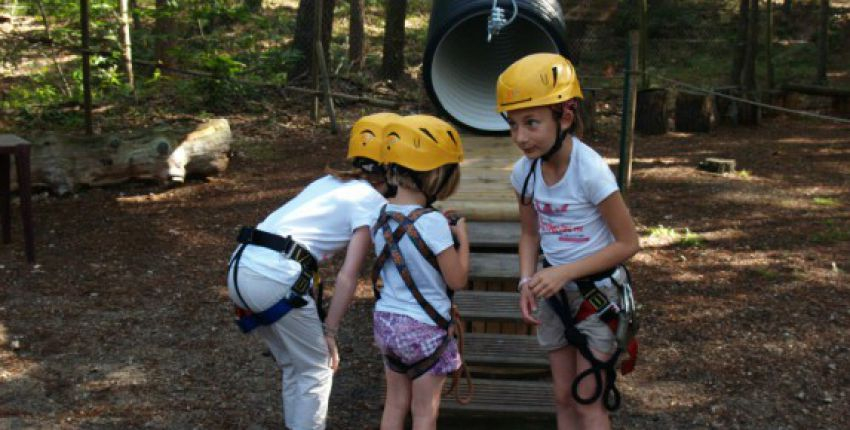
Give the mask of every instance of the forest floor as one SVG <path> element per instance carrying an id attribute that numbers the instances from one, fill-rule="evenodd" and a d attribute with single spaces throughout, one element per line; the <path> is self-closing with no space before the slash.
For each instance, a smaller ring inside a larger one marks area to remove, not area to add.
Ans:
<path id="1" fill-rule="evenodd" d="M 238 227 L 256 223 L 345 156 L 345 138 L 313 127 L 299 114 L 273 117 L 230 117 L 236 154 L 226 174 L 174 188 L 135 183 L 83 191 L 63 199 L 40 193 L 34 204 L 38 265 L 25 264 L 18 215 L 13 216 L 13 243 L 0 246 L 0 429 L 81 428 L 281 428 L 280 374 L 258 338 L 242 335 L 233 323 L 225 285 L 226 266 Z M 636 139 L 633 184 L 626 198 L 642 235 L 643 250 L 630 262 L 642 308 L 641 356 L 637 371 L 619 380 L 625 406 L 613 416 L 614 428 L 677 428 L 842 429 L 850 427 L 846 406 L 850 396 L 850 209 L 850 127 L 783 117 L 773 117 L 757 128 L 722 127 L 709 134 L 672 133 Z M 371 339 L 371 295 L 364 273 L 355 303 L 347 315 L 340 336 L 342 363 L 335 379 L 329 412 L 331 429 L 376 429 L 381 415 L 382 365 Z M 710 156 L 736 159 L 738 174 L 716 175 L 695 169 L 698 162 Z M 611 161 L 617 159 L 616 133 L 605 130 L 588 142 Z M 322 269 L 331 286 L 335 267 Z M 535 424 L 516 422 L 514 428 L 535 428 Z"/>

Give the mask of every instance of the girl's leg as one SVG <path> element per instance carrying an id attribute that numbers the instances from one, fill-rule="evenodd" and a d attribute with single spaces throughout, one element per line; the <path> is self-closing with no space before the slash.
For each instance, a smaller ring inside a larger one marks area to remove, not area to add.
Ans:
<path id="1" fill-rule="evenodd" d="M 608 413 L 603 404 L 601 396 L 599 400 L 589 405 L 576 404 L 576 409 L 579 423 L 582 429 L 598 429 L 605 430 L 610 429 L 610 421 Z M 590 397 L 597 390 L 595 378 L 591 376 L 587 376 L 579 386 L 579 393 L 583 398 Z M 576 375 L 591 367 L 590 363 L 580 354 L 575 354 L 577 358 L 576 361 Z M 591 352 L 596 358 L 604 361 L 610 359 L 612 354 L 605 354 L 591 348 Z M 604 373 L 602 379 L 603 385 L 605 382 Z"/>
<path id="2" fill-rule="evenodd" d="M 282 372 L 281 382 L 282 388 L 282 398 L 284 422 L 287 428 L 294 428 L 293 414 L 290 412 L 295 410 L 295 401 L 298 395 L 297 384 L 291 359 L 285 349 L 283 342 L 272 327 L 262 326 L 256 329 L 257 334 L 263 339 L 270 350 L 278 366 Z"/>
<path id="3" fill-rule="evenodd" d="M 563 430 L 578 429 L 579 420 L 577 414 L 577 404 L 573 398 L 571 390 L 572 382 L 576 376 L 576 363 L 577 351 L 574 347 L 566 346 L 548 353 L 549 360 L 552 373 L 553 385 L 556 408 L 557 424 L 558 430 Z"/>
<path id="4" fill-rule="evenodd" d="M 328 404 L 332 383 L 333 372 L 329 365 L 329 354 L 315 306 L 310 298 L 306 306 L 291 311 L 271 327 L 283 343 L 291 365 L 291 379 L 295 384 L 295 390 L 290 390 L 288 386 L 284 386 L 287 426 L 295 430 L 309 429 L 320 430 L 325 428 Z M 290 376 L 285 370 L 284 377 Z"/>
<path id="5" fill-rule="evenodd" d="M 436 429 L 436 424 L 439 408 L 441 393 L 443 385 L 446 379 L 446 375 L 434 375 L 429 372 L 412 381 L 412 403 L 411 407 L 413 419 L 413 430 L 432 430 Z"/>
<path id="6" fill-rule="evenodd" d="M 395 372 L 385 367 L 386 387 L 386 395 L 380 430 L 399 430 L 403 429 L 405 419 L 410 408 L 411 390 L 411 385 L 410 381 L 405 374 Z"/>

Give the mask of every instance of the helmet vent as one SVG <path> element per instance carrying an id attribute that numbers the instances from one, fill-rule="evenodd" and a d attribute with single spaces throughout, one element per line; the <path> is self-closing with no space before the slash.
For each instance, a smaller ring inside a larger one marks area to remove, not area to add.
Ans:
<path id="1" fill-rule="evenodd" d="M 556 86 L 558 77 L 558 68 L 557 66 L 553 66 L 552 68 L 553 82 L 552 84 L 553 88 Z"/>
<path id="2" fill-rule="evenodd" d="M 451 131 L 447 131 L 447 133 L 454 144 L 456 147 L 458 144 L 458 143 L 455 137 L 453 132 Z"/>
<path id="3" fill-rule="evenodd" d="M 430 133 L 430 131 L 425 128 L 420 128 L 419 130 L 421 131 L 432 140 L 435 142 L 433 143 L 438 143 L 437 139 Z"/>

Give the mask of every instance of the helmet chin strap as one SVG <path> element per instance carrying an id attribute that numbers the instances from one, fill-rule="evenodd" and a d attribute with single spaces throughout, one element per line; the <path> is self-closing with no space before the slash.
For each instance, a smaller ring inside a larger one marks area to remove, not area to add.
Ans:
<path id="1" fill-rule="evenodd" d="M 568 133 L 568 130 L 562 130 L 560 121 L 557 121 L 557 125 L 555 142 L 549 150 L 544 154 L 540 157 L 544 161 L 548 161 L 552 155 L 554 155 L 563 146 L 563 142 L 566 137 Z"/>

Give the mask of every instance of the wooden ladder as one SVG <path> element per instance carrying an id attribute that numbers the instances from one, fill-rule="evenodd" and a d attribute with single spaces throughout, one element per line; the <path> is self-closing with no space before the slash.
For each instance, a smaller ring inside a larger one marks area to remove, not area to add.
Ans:
<path id="1" fill-rule="evenodd" d="M 518 304 L 519 295 L 515 290 L 519 275 L 517 248 L 520 226 L 514 222 L 470 222 L 468 226 L 471 245 L 470 289 L 456 292 L 455 299 L 466 327 L 465 340 L 465 359 L 473 375 L 474 393 L 472 402 L 466 405 L 459 404 L 453 396 L 443 395 L 440 416 L 452 419 L 461 416 L 519 416 L 526 418 L 553 417 L 555 412 L 547 358 L 538 344 L 533 328 L 522 322 Z M 462 396 L 466 387 L 463 383 L 460 388 Z"/>

